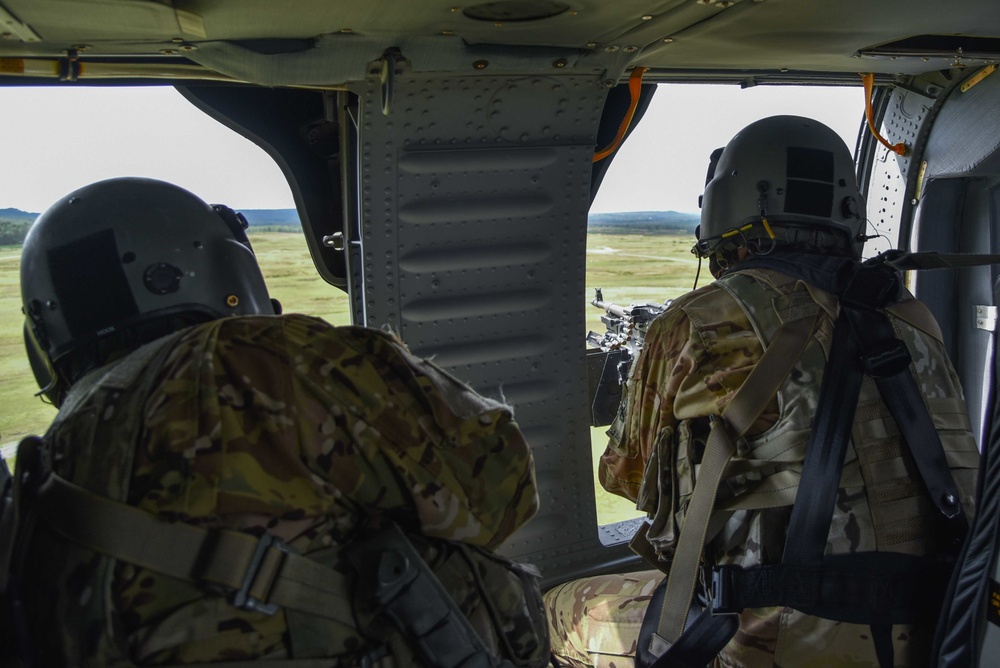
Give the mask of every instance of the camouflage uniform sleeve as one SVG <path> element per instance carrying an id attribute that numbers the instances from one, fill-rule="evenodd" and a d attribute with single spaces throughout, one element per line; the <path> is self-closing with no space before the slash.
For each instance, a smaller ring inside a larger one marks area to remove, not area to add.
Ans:
<path id="1" fill-rule="evenodd" d="M 660 438 L 672 438 L 680 421 L 701 418 L 720 413 L 760 358 L 764 349 L 744 312 L 730 296 L 719 288 L 708 286 L 677 302 L 649 327 L 642 352 L 633 367 L 619 414 L 609 431 L 610 443 L 601 458 L 599 479 L 606 490 L 636 501 L 646 466 Z M 771 422 L 777 415 L 775 406 L 767 411 Z"/>
<path id="2" fill-rule="evenodd" d="M 674 309 L 667 312 L 650 325 L 642 352 L 633 364 L 618 415 L 608 432 L 610 441 L 601 459 L 598 479 L 607 491 L 635 501 L 652 448 L 652 442 L 661 430 L 671 428 L 676 422 L 673 411 L 674 383 L 668 382 L 684 372 L 684 367 L 692 361 L 680 359 L 681 352 L 687 345 L 691 334 L 690 322 L 682 309 Z"/>

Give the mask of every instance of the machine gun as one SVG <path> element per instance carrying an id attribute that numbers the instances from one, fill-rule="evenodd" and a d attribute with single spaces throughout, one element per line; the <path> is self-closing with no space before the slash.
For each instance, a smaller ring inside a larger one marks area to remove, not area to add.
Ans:
<path id="1" fill-rule="evenodd" d="M 597 288 L 595 298 L 590 301 L 592 305 L 605 311 L 601 320 L 607 330 L 602 334 L 592 331 L 587 334 L 586 342 L 595 348 L 587 351 L 588 384 L 591 401 L 591 426 L 601 426 L 609 424 L 613 421 L 621 401 L 623 388 L 632 362 L 639 354 L 643 346 L 646 333 L 651 322 L 667 309 L 672 300 L 668 300 L 662 304 L 646 303 L 623 306 L 604 300 L 601 288 Z"/>

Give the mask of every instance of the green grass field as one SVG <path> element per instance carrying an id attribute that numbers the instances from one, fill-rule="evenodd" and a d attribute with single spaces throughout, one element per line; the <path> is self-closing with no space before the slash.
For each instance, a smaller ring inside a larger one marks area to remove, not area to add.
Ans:
<path id="1" fill-rule="evenodd" d="M 698 261 L 688 252 L 694 240 L 689 236 L 655 235 L 612 235 L 594 234 L 588 240 L 586 293 L 580 299 L 589 302 L 597 286 L 603 288 L 605 299 L 616 303 L 661 302 L 691 290 Z M 0 388 L 0 446 L 15 443 L 27 434 L 42 433 L 55 415 L 55 409 L 32 395 L 38 390 L 24 353 L 19 278 L 19 247 L 0 246 L 0 373 L 4 381 Z M 350 324 L 349 305 L 346 295 L 317 277 L 303 237 L 299 233 L 268 233 L 252 234 L 252 240 L 271 293 L 282 302 L 286 312 L 299 312 L 321 317 L 334 324 Z M 606 493 L 597 486 L 598 519 L 602 524 L 638 515 L 631 503 Z M 592 429 L 593 460 L 603 452 L 606 438 L 602 429 Z M 600 310 L 587 306 L 587 328 L 601 331 Z"/>
<path id="2" fill-rule="evenodd" d="M 588 237 L 586 288 L 586 302 L 593 298 L 595 288 L 602 287 L 605 300 L 624 305 L 643 302 L 661 303 L 665 300 L 675 298 L 691 290 L 697 270 L 697 259 L 689 251 L 694 242 L 693 236 L 655 235 L 615 235 L 593 234 Z M 639 516 L 633 503 L 604 491 L 597 482 L 595 469 L 595 495 L 599 525 Z M 591 429 L 591 441 L 594 464 L 607 445 L 606 427 Z M 604 331 L 600 319 L 603 311 L 589 306 L 586 311 L 587 330 Z"/>

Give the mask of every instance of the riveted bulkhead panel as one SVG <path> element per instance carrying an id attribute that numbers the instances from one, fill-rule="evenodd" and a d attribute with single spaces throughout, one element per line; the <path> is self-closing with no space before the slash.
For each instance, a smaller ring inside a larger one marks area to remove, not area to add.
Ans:
<path id="1" fill-rule="evenodd" d="M 544 572 L 571 572 L 588 560 L 609 558 L 597 539 L 584 346 L 585 250 L 594 141 L 607 89 L 596 76 L 445 75 L 399 73 L 390 84 L 373 78 L 361 89 L 359 122 L 361 253 L 364 286 L 359 296 L 365 325 L 393 328 L 417 355 L 430 357 L 486 395 L 509 402 L 533 450 L 542 494 L 540 514 L 516 534 L 504 552 L 537 563 Z"/>

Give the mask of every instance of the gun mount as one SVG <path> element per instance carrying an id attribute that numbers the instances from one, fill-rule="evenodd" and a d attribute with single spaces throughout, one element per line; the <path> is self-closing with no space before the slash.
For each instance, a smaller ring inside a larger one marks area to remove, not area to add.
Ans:
<path id="1" fill-rule="evenodd" d="M 623 389 L 633 361 L 641 352 L 647 330 L 652 321 L 666 310 L 673 300 L 666 300 L 663 304 L 647 303 L 624 306 L 604 300 L 602 289 L 597 287 L 591 305 L 606 311 L 601 320 L 607 330 L 602 333 L 591 331 L 587 333 L 586 342 L 595 348 L 587 351 L 588 379 L 591 401 L 591 426 L 602 426 L 610 424 L 614 419 L 621 401 Z"/>

